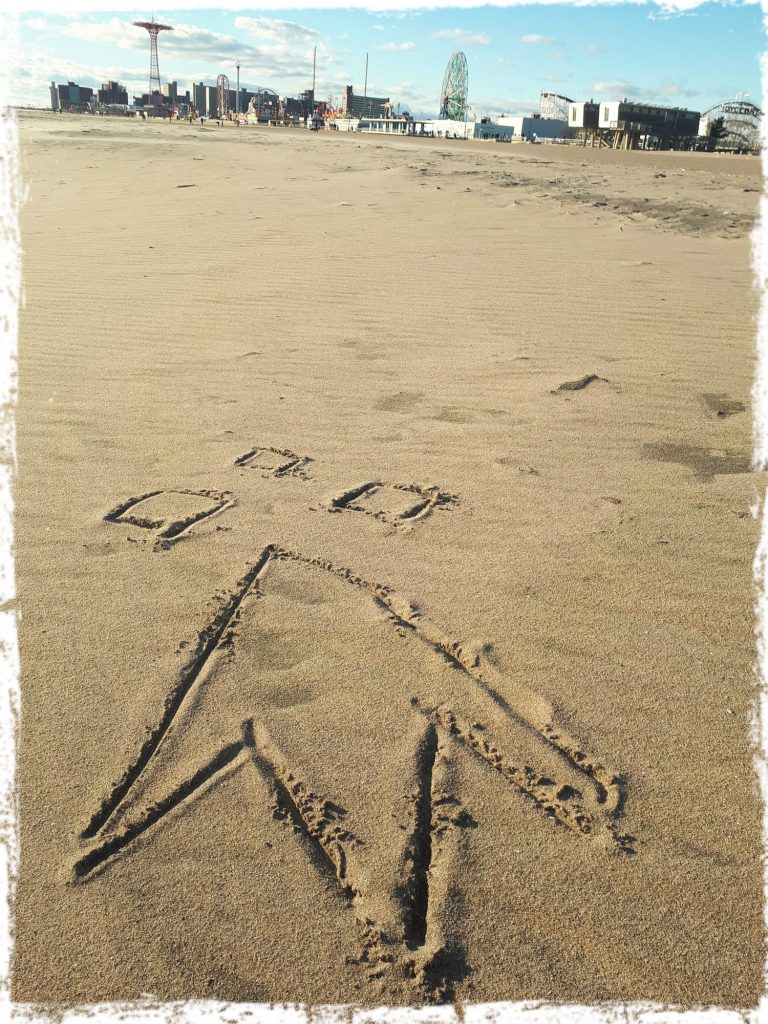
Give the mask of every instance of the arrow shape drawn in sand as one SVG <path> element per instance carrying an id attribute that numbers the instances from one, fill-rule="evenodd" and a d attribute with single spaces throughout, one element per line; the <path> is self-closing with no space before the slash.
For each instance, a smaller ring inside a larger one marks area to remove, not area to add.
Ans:
<path id="1" fill-rule="evenodd" d="M 367 581 L 347 568 L 270 544 L 264 548 L 199 635 L 197 644 L 166 698 L 163 711 L 133 760 L 97 807 L 80 836 L 89 845 L 74 865 L 73 880 L 85 882 L 109 867 L 115 858 L 178 810 L 183 810 L 226 778 L 248 765 L 254 766 L 273 792 L 276 815 L 292 827 L 318 870 L 330 877 L 353 911 L 363 934 L 361 960 L 375 978 L 389 969 L 444 993 L 437 966 L 447 949 L 434 916 L 430 889 L 437 857 L 456 829 L 470 821 L 456 797 L 440 780 L 446 762 L 462 748 L 494 770 L 554 822 L 583 837 L 597 841 L 616 852 L 631 852 L 631 840 L 617 829 L 625 798 L 622 780 L 552 723 L 551 710 L 537 694 L 497 673 L 493 667 L 446 638 L 411 606 L 403 606 L 389 587 Z M 429 692 L 410 697 L 411 713 L 423 716 L 424 726 L 414 760 L 418 787 L 412 798 L 399 876 L 397 913 L 378 924 L 367 911 L 364 851 L 349 828 L 340 823 L 331 803 L 319 797 L 291 770 L 263 724 L 251 718 L 241 722 L 218 750 L 185 780 L 136 813 L 134 792 L 151 771 L 179 716 L 232 639 L 246 598 L 261 596 L 271 567 L 281 563 L 339 581 L 367 598 L 382 612 L 394 636 L 411 640 L 427 658 L 438 659 L 461 688 L 451 690 L 451 701 L 438 700 Z M 551 770 L 544 772 L 505 749 L 510 740 L 539 751 Z M 479 707 L 487 720 L 505 724 L 508 735 L 505 745 L 478 718 Z M 457 706 L 457 693 L 466 694 L 469 708 Z M 587 795 L 572 782 L 578 776 Z"/>

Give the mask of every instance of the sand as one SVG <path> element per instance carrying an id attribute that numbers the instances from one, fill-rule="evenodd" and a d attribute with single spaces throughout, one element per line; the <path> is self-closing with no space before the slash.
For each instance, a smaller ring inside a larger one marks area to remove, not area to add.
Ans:
<path id="1" fill-rule="evenodd" d="M 761 811 L 752 764 L 754 503 L 764 481 L 750 471 L 750 394 L 755 344 L 749 237 L 761 184 L 757 158 L 400 139 L 279 129 L 176 125 L 23 113 L 19 118 L 27 199 L 22 216 L 25 304 L 21 322 L 16 518 L 23 703 L 20 736 L 21 851 L 13 989 L 17 1001 L 47 1003 L 156 998 L 365 1004 L 538 999 L 559 1001 L 652 1000 L 684 1005 L 754 1006 L 762 987 Z"/>

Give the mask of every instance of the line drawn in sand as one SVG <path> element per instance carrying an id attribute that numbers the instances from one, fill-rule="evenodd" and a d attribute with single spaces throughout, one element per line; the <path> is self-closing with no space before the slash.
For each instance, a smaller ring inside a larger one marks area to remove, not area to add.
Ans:
<path id="1" fill-rule="evenodd" d="M 256 446 L 235 459 L 234 463 L 235 467 L 244 467 L 262 470 L 265 477 L 271 476 L 276 477 L 291 476 L 304 480 L 310 479 L 308 468 L 313 459 L 308 456 L 301 456 L 287 449 L 281 449 L 265 446 Z"/>
<path id="2" fill-rule="evenodd" d="M 458 503 L 457 496 L 441 491 L 437 486 L 421 486 L 414 484 L 390 484 L 379 481 L 371 481 L 348 489 L 330 500 L 324 507 L 331 512 L 359 512 L 399 528 L 405 527 L 427 517 L 436 509 L 452 506 Z"/>
<path id="3" fill-rule="evenodd" d="M 480 825 L 462 806 L 451 779 L 451 765 L 466 752 L 499 775 L 538 812 L 586 841 L 594 841 L 617 855 L 633 853 L 632 838 L 618 831 L 626 796 L 625 781 L 554 724 L 551 710 L 530 689 L 502 675 L 479 655 L 448 639 L 385 585 L 365 580 L 348 568 L 275 545 L 266 546 L 198 635 L 197 643 L 170 690 L 156 725 L 148 731 L 137 755 L 101 801 L 80 835 L 82 850 L 73 867 L 72 880 L 83 884 L 101 873 L 168 818 L 215 789 L 222 780 L 251 765 L 273 793 L 273 816 L 298 837 L 315 869 L 330 879 L 353 913 L 358 927 L 361 954 L 354 962 L 367 969 L 370 980 L 386 978 L 431 1002 L 452 997 L 455 983 L 467 973 L 462 951 L 441 926 L 440 905 L 449 887 L 447 878 L 466 829 Z M 133 796 L 147 775 L 184 709 L 194 706 L 195 692 L 236 640 L 235 630 L 245 607 L 257 608 L 272 567 L 283 563 L 336 579 L 371 601 L 395 636 L 412 640 L 422 655 L 437 659 L 456 676 L 452 702 L 461 702 L 465 691 L 472 694 L 472 711 L 416 693 L 404 705 L 404 713 L 420 715 L 424 725 L 414 758 L 415 791 L 410 796 L 409 820 L 400 865 L 391 895 L 396 910 L 392 919 L 382 920 L 371 908 L 374 893 L 366 883 L 365 846 L 354 834 L 342 806 L 316 794 L 310 782 L 289 766 L 264 725 L 252 717 L 233 726 L 233 734 L 196 772 L 144 807 Z M 494 729 L 514 735 L 551 767 L 543 772 L 496 738 Z"/>
<path id="4" fill-rule="evenodd" d="M 234 506 L 235 501 L 230 492 L 211 490 L 168 489 L 150 491 L 124 501 L 105 515 L 104 520 L 111 523 L 124 524 L 156 532 L 155 547 L 168 547 L 177 540 L 186 535 L 195 524 L 217 515 Z"/>

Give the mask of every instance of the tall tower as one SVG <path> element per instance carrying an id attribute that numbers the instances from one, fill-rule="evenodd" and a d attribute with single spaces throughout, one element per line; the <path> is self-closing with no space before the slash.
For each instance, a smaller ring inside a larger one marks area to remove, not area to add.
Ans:
<path id="1" fill-rule="evenodd" d="M 142 22 L 139 21 L 132 23 L 137 27 L 145 28 L 149 32 L 151 46 L 150 61 L 149 96 L 151 101 L 154 95 L 162 92 L 159 73 L 157 42 L 157 37 L 160 31 L 165 30 L 173 30 L 172 26 L 152 22 Z"/>
<path id="2" fill-rule="evenodd" d="M 229 119 L 229 79 L 224 73 L 217 76 L 217 99 L 218 117 L 222 119 Z"/>

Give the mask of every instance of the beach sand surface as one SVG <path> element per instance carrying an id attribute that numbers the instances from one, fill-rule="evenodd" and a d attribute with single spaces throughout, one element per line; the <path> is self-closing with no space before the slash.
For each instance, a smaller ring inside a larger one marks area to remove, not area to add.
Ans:
<path id="1" fill-rule="evenodd" d="M 761 813 L 749 735 L 755 688 L 753 561 L 762 478 L 749 469 L 756 310 L 749 241 L 761 184 L 757 158 L 380 137 L 21 113 L 19 120 L 26 201 L 22 211 L 24 303 L 20 324 L 16 533 L 22 706 L 19 739 L 21 865 L 15 909 L 14 997 L 20 1002 L 73 1003 L 140 998 L 380 1004 L 533 999 L 585 1003 L 615 1000 L 752 1007 L 762 991 Z"/>

